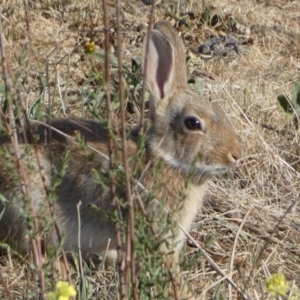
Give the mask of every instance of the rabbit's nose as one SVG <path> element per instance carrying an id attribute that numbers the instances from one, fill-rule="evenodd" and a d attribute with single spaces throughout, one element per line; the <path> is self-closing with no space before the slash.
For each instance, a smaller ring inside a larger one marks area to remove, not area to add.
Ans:
<path id="1" fill-rule="evenodd" d="M 241 147 L 239 143 L 237 143 L 234 147 L 229 153 L 229 157 L 230 161 L 234 164 L 238 164 L 240 159 L 241 159 L 242 155 L 242 151 Z"/>
<path id="2" fill-rule="evenodd" d="M 238 163 L 239 159 L 241 159 L 239 157 L 233 154 L 231 154 L 231 161 L 234 163 Z"/>

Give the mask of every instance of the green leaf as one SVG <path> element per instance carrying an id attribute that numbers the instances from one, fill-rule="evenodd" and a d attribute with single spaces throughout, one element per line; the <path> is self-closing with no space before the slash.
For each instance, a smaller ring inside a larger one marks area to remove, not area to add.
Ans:
<path id="1" fill-rule="evenodd" d="M 131 64 L 132 62 L 132 72 L 136 72 L 140 70 L 142 65 L 141 58 L 137 57 L 133 58 L 132 58 Z"/>
<path id="2" fill-rule="evenodd" d="M 0 202 L 2 202 L 4 204 L 8 202 L 8 201 L 4 195 L 0 194 Z"/>
<path id="3" fill-rule="evenodd" d="M 191 87 L 197 94 L 202 95 L 203 93 L 203 83 L 199 80 L 193 78 L 188 80 L 188 83 Z"/>
<path id="4" fill-rule="evenodd" d="M 103 51 L 95 50 L 92 54 L 97 60 L 103 63 L 105 62 L 105 52 Z M 112 54 L 109 54 L 109 61 L 112 66 L 116 68 L 118 67 L 118 61 L 117 57 Z"/>
<path id="5" fill-rule="evenodd" d="M 294 106 L 297 111 L 300 111 L 300 82 L 298 81 L 299 82 L 294 82 L 292 88 L 292 102 Z"/>
<path id="6" fill-rule="evenodd" d="M 283 108 L 284 112 L 290 115 L 292 115 L 294 113 L 294 109 L 293 105 L 290 100 L 289 98 L 284 95 L 281 95 L 277 97 L 277 99 L 281 107 Z"/>
<path id="7" fill-rule="evenodd" d="M 205 243 L 205 248 L 210 248 L 213 243 L 215 239 L 214 235 L 210 235 L 206 238 Z"/>
<path id="8" fill-rule="evenodd" d="M 2 219 L 5 212 L 5 207 L 3 207 L 2 211 L 0 213 L 0 221 Z"/>

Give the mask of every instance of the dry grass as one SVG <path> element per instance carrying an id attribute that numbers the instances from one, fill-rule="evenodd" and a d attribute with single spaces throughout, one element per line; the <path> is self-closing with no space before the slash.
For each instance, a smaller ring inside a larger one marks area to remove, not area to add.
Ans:
<path id="1" fill-rule="evenodd" d="M 240 288 L 246 287 L 252 299 L 271 299 L 263 290 L 263 282 L 269 273 L 282 272 L 288 280 L 300 286 L 300 211 L 299 207 L 300 173 L 299 138 L 291 120 L 285 115 L 277 104 L 276 97 L 280 94 L 290 95 L 292 81 L 299 80 L 300 68 L 300 2 L 285 0 L 264 1 L 254 0 L 225 0 L 221 1 L 205 1 L 206 6 L 212 2 L 221 16 L 228 14 L 251 29 L 250 37 L 254 42 L 245 46 L 248 54 L 206 59 L 194 55 L 190 67 L 190 77 L 197 78 L 203 82 L 204 94 L 219 102 L 239 134 L 244 150 L 244 157 L 240 169 L 234 173 L 211 182 L 204 209 L 193 227 L 192 235 L 202 245 L 212 238 L 212 244 L 207 250 L 211 257 Z M 46 100 L 54 102 L 53 115 L 62 116 L 60 92 L 66 95 L 63 99 L 66 115 L 91 118 L 82 95 L 91 66 L 82 46 L 85 41 L 93 39 L 99 49 L 103 47 L 102 19 L 101 4 L 93 0 L 79 1 L 28 1 L 28 16 L 29 32 L 27 28 L 23 2 L 13 0 L 2 3 L 3 24 L 7 56 L 12 77 L 23 82 L 22 95 L 29 107 L 38 98 L 41 91 L 40 75 L 49 74 L 49 88 L 43 90 Z M 145 32 L 149 8 L 139 1 L 132 1 L 123 3 L 124 48 L 123 52 L 124 64 L 130 68 L 132 58 L 141 55 L 141 42 Z M 0 282 L 0 299 L 7 299 L 3 284 L 7 283 L 13 299 L 31 299 L 30 290 L 35 285 L 29 271 L 17 261 L 10 262 L 5 254 L 1 259 L 2 278 Z M 227 282 L 219 276 L 201 256 L 191 269 L 190 282 L 201 299 L 208 299 L 216 290 L 220 282 L 223 282 L 222 293 L 227 299 L 238 299 L 235 291 L 230 292 Z M 194 49 L 217 30 L 210 26 L 198 27 L 203 1 L 182 1 L 176 0 L 173 7 L 189 7 L 196 16 L 195 20 L 185 16 L 190 26 L 180 28 L 187 48 Z M 169 3 L 162 1 L 155 13 L 155 19 L 168 18 L 174 22 L 178 15 Z M 103 272 L 99 272 L 90 280 L 95 282 L 95 289 L 106 288 L 109 296 L 110 283 Z M 110 1 L 109 13 L 111 17 L 111 26 L 115 29 L 114 6 Z M 192 259 L 194 248 L 187 246 L 187 259 Z M 63 276 L 59 270 L 54 273 Z"/>

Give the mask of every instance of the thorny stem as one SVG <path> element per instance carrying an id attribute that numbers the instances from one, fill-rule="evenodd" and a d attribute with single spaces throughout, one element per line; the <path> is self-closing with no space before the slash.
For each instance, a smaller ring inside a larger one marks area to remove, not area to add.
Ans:
<path id="1" fill-rule="evenodd" d="M 109 133 L 108 148 L 109 163 L 110 175 L 110 187 L 109 192 L 112 205 L 118 215 L 119 210 L 117 200 L 115 196 L 115 175 L 113 171 L 114 166 L 115 162 L 114 152 L 113 129 L 113 117 L 111 108 L 110 85 L 110 65 L 109 60 L 110 44 L 110 40 L 107 13 L 106 0 L 102 0 L 103 10 L 103 19 L 105 31 L 105 83 L 106 103 L 108 126 Z M 115 224 L 115 231 L 117 254 L 117 264 L 119 272 L 119 292 L 121 300 L 126 299 L 126 288 L 125 281 L 124 272 L 122 264 L 122 255 L 121 238 L 120 229 L 117 221 Z"/>

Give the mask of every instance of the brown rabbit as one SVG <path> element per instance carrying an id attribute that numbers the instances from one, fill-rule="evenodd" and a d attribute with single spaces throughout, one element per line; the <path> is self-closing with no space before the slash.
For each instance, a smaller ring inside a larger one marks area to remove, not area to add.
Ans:
<path id="1" fill-rule="evenodd" d="M 162 199 L 167 210 L 173 212 L 173 217 L 188 232 L 195 217 L 201 207 L 207 179 L 216 174 L 223 173 L 238 165 L 242 152 L 241 147 L 234 132 L 219 107 L 215 104 L 205 100 L 188 88 L 187 80 L 184 45 L 177 32 L 166 20 L 156 23 L 150 37 L 150 42 L 147 60 L 147 84 L 151 93 L 150 104 L 150 114 L 151 124 L 146 133 L 146 153 L 143 164 L 148 166 L 141 183 L 149 190 L 153 190 L 156 199 Z M 86 259 L 94 253 L 104 253 L 110 238 L 110 250 L 116 248 L 114 224 L 90 205 L 98 206 L 104 212 L 112 209 L 109 194 L 96 179 L 96 171 L 102 182 L 109 184 L 104 173 L 108 170 L 107 149 L 108 132 L 102 124 L 93 121 L 68 119 L 51 120 L 51 144 L 49 139 L 50 125 L 33 125 L 32 129 L 39 137 L 37 147 L 47 186 L 53 182 L 54 176 L 62 168 L 63 154 L 70 149 L 66 171 L 55 191 L 56 199 L 54 207 L 56 220 L 61 232 L 65 234 L 64 250 L 77 252 L 79 248 Z M 27 236 L 28 232 L 24 215 L 21 211 L 24 206 L 20 181 L 15 181 L 16 173 L 12 171 L 13 152 L 11 144 L 2 138 L 1 143 L 2 151 L 11 153 L 10 157 L 0 154 L 0 192 L 7 201 L 0 202 L 0 211 L 5 208 L 0 224 L 0 239 L 15 247 L 25 255 L 30 249 Z M 47 208 L 44 189 L 34 151 L 27 149 L 29 144 L 21 143 L 19 148 L 29 181 L 33 204 L 41 221 Z M 177 269 L 179 253 L 185 239 L 185 234 L 177 227 L 171 234 L 172 243 L 161 247 L 162 252 L 173 252 L 166 264 Z M 76 132 L 80 132 L 89 147 L 86 151 L 70 138 Z M 137 151 L 137 145 L 133 136 L 128 141 L 128 157 L 133 157 Z M 80 201 L 81 236 L 80 245 L 78 241 L 78 228 L 77 205 Z M 50 232 L 47 236 L 48 243 L 57 244 L 55 232 Z M 123 187 L 117 187 L 118 197 L 123 198 Z M 134 160 L 130 159 L 130 163 L 134 168 Z M 161 171 L 156 172 L 158 164 Z M 158 220 L 154 227 L 159 227 Z M 163 188 L 157 189 L 158 184 Z"/>

